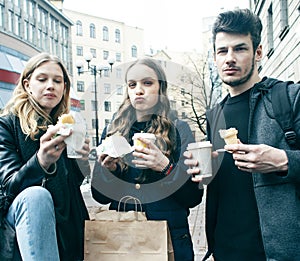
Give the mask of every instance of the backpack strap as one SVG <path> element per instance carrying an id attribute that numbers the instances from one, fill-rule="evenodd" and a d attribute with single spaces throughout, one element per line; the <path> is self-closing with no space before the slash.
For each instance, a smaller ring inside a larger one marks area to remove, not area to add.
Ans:
<path id="1" fill-rule="evenodd" d="M 273 85 L 271 91 L 271 95 L 272 105 L 274 113 L 275 118 L 283 130 L 284 132 L 285 138 L 290 146 L 295 146 L 297 141 L 296 132 L 294 131 L 293 124 L 293 113 L 290 100 L 289 99 L 288 94 L 288 90 L 287 86 L 292 82 L 285 82 L 279 81 Z"/>

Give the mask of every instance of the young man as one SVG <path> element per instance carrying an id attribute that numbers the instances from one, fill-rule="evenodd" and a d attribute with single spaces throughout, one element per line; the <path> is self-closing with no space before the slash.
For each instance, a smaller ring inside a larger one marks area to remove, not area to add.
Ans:
<path id="1" fill-rule="evenodd" d="M 285 139 L 283 131 L 275 119 L 271 101 L 271 94 L 266 90 L 271 87 L 267 78 L 260 79 L 258 72 L 257 64 L 262 58 L 261 34 L 262 26 L 260 19 L 248 9 L 225 12 L 219 15 L 213 27 L 213 40 L 215 55 L 215 60 L 221 80 L 228 86 L 229 95 L 213 109 L 207 112 L 208 124 L 207 128 L 208 138 L 213 144 L 215 150 L 224 147 L 224 141 L 220 138 L 219 130 L 234 127 L 238 130 L 239 144 L 225 145 L 226 153 L 213 152 L 215 163 L 215 175 L 207 188 L 206 217 L 206 229 L 208 244 L 208 252 L 204 260 L 212 254 L 216 261 L 223 261 L 300 260 L 300 150 L 290 147 Z M 288 95 L 292 105 L 294 116 L 294 127 L 299 137 L 300 133 L 300 84 L 293 84 L 288 86 Z M 191 154 L 185 151 L 185 165 L 196 166 L 197 162 L 191 159 Z M 188 174 L 198 174 L 202 170 L 189 168 Z"/>

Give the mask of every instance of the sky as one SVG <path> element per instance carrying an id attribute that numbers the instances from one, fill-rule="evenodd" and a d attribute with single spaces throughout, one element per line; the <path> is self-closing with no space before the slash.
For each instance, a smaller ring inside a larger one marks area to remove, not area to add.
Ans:
<path id="1" fill-rule="evenodd" d="M 199 51 L 201 46 L 202 21 L 203 17 L 215 16 L 223 10 L 234 9 L 235 7 L 244 8 L 249 8 L 249 0 L 210 0 L 206 1 L 192 0 L 177 1 L 175 0 L 153 0 L 149 1 L 141 0 L 108 0 L 104 1 L 100 0 L 64 0 L 64 8 L 100 17 L 123 22 L 127 25 L 137 27 L 144 29 L 145 43 L 145 49 L 151 48 L 155 50 L 168 49 L 174 51 Z"/>

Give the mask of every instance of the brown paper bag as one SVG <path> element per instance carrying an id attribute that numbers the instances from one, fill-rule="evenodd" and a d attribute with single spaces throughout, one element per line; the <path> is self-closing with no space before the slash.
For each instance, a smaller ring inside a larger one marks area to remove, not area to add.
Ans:
<path id="1" fill-rule="evenodd" d="M 99 260 L 104 261 L 149 261 L 170 261 L 174 260 L 173 249 L 168 228 L 166 221 L 153 221 L 147 220 L 143 212 L 131 211 L 126 212 L 109 210 L 104 210 L 92 216 L 95 220 L 85 221 L 85 230 L 84 261 L 95 261 Z"/>

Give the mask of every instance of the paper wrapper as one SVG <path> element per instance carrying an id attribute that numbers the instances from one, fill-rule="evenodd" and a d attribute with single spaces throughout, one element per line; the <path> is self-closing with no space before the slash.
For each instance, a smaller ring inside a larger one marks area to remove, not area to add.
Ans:
<path id="1" fill-rule="evenodd" d="M 81 150 L 84 144 L 86 135 L 86 126 L 85 122 L 80 113 L 71 111 L 70 113 L 73 117 L 75 122 L 74 124 L 66 123 L 58 123 L 62 125 L 61 126 L 61 127 L 57 133 L 57 134 L 67 136 L 64 140 L 67 146 L 67 153 L 69 158 L 80 158 L 83 156 L 75 151 Z M 70 135 L 71 131 L 72 129 L 72 134 Z"/>
<path id="2" fill-rule="evenodd" d="M 132 152 L 134 150 L 133 149 L 124 137 L 119 135 L 113 135 L 108 137 L 96 148 L 96 150 L 98 155 L 102 154 L 106 154 L 114 158 L 122 157 Z"/>
<path id="3" fill-rule="evenodd" d="M 71 128 L 72 130 L 72 134 L 64 140 L 67 146 L 67 151 L 68 157 L 73 158 L 80 158 L 83 156 L 75 151 L 81 150 L 83 146 L 85 141 L 86 130 L 84 125 L 80 124 L 73 124 Z"/>

